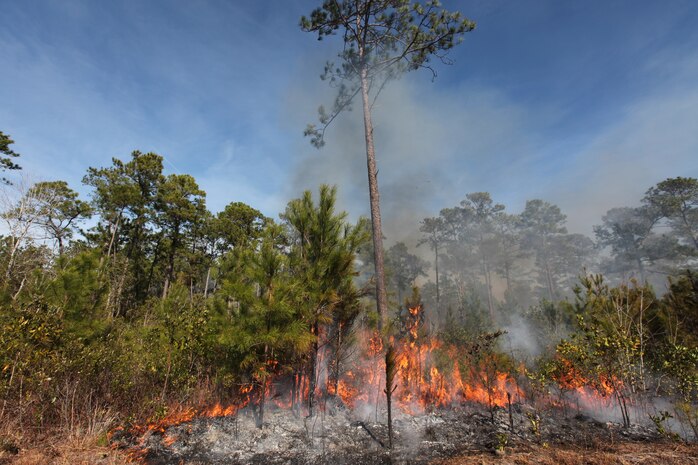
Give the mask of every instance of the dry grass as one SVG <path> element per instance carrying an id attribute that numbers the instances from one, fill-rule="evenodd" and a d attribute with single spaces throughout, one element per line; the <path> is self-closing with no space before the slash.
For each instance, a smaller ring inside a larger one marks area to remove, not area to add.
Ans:
<path id="1" fill-rule="evenodd" d="M 0 465 L 125 465 L 129 463 L 124 455 L 120 452 L 98 444 L 97 438 L 67 438 L 53 437 L 49 440 L 38 441 L 33 445 L 26 448 L 21 448 L 17 454 L 12 451 L 0 451 Z"/>
<path id="2" fill-rule="evenodd" d="M 121 452 L 109 448 L 107 442 L 107 432 L 116 419 L 108 410 L 94 409 L 91 415 L 80 423 L 74 422 L 71 427 L 48 429 L 42 433 L 33 433 L 27 428 L 23 428 L 21 424 L 6 418 L 0 427 L 0 465 L 124 465 L 129 463 Z"/>
<path id="3" fill-rule="evenodd" d="M 613 446 L 609 446 L 592 450 L 577 449 L 568 447 L 538 447 L 526 450 L 509 450 L 504 456 L 496 456 L 492 454 L 482 453 L 461 456 L 456 458 L 435 462 L 434 465 L 582 465 L 698 465 L 698 445 L 673 444 L 665 443 L 624 443 Z"/>

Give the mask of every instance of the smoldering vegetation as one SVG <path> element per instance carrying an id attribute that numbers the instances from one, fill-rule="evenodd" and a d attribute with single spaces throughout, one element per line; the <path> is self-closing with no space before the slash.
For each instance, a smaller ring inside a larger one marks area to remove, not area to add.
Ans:
<path id="1" fill-rule="evenodd" d="M 618 424 L 600 422 L 580 414 L 575 416 L 547 415 L 542 419 L 531 409 L 522 405 L 515 405 L 511 419 L 506 409 L 496 409 L 494 420 L 475 406 L 465 406 L 418 415 L 397 414 L 395 421 L 395 443 L 392 450 L 386 449 L 387 429 L 385 423 L 370 419 L 356 420 L 356 414 L 339 405 L 327 405 L 326 412 L 312 419 L 293 416 L 288 410 L 275 410 L 270 413 L 268 425 L 262 430 L 252 428 L 252 418 L 242 411 L 234 417 L 201 418 L 159 431 L 148 432 L 136 447 L 127 433 L 116 434 L 112 439 L 131 454 L 154 465 L 164 465 L 172 463 L 221 464 L 426 464 L 462 454 L 504 452 L 518 447 L 534 445 L 575 446 L 588 449 L 605 442 L 627 443 L 648 442 L 660 443 L 665 440 L 654 430 L 636 425 L 627 429 Z"/>

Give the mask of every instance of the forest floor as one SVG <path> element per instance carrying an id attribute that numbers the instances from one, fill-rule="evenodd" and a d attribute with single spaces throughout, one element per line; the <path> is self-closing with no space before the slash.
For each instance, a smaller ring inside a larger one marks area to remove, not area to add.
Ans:
<path id="1" fill-rule="evenodd" d="M 201 417 L 162 428 L 137 431 L 119 428 L 111 432 L 109 445 L 106 438 L 67 438 L 55 435 L 32 441 L 3 442 L 0 436 L 0 465 L 124 465 L 130 463 L 149 465 L 244 465 L 252 464 L 317 465 L 325 464 L 370 465 L 396 464 L 415 465 L 585 465 L 698 465 L 698 444 L 671 440 L 659 434 L 652 425 L 634 425 L 627 429 L 614 422 L 602 422 L 585 415 L 555 411 L 534 413 L 523 406 L 517 406 L 510 417 L 505 408 L 489 412 L 480 407 L 444 410 L 414 415 L 397 414 L 394 423 L 394 449 L 389 451 L 386 425 L 365 413 L 339 408 L 308 419 L 281 409 L 268 412 L 263 429 L 255 428 L 251 413 L 244 411 L 235 416 L 207 418 Z"/>
<path id="2" fill-rule="evenodd" d="M 66 438 L 60 435 L 46 436 L 26 444 L 16 445 L 8 442 L 0 443 L 0 465 L 126 465 L 132 463 L 124 452 L 112 448 L 108 446 L 98 444 L 98 439 L 93 437 L 85 438 Z"/>
<path id="3" fill-rule="evenodd" d="M 451 458 L 433 460 L 429 465 L 613 465 L 698 465 L 698 444 L 685 444 L 634 442 L 632 443 L 606 444 L 592 450 L 569 446 L 544 447 L 540 446 L 520 446 L 506 449 L 504 455 L 478 451 Z M 39 445 L 14 453 L 0 450 L 0 465 L 125 465 L 134 463 L 124 452 L 105 447 L 96 446 L 80 447 L 68 444 L 51 446 Z M 362 465 L 359 461 L 354 465 Z"/>
<path id="4" fill-rule="evenodd" d="M 605 444 L 593 449 L 585 449 L 572 446 L 545 447 L 541 446 L 520 446 L 506 449 L 504 454 L 494 454 L 490 452 L 474 452 L 447 459 L 439 459 L 432 461 L 430 465 L 609 465 L 698 465 L 698 444 L 631 442 L 633 443 Z M 76 446 L 70 443 L 50 446 L 40 445 L 14 453 L 0 450 L 0 464 L 5 465 L 125 465 L 134 463 L 123 452 L 106 447 L 94 446 Z M 359 461 L 354 465 L 362 465 Z"/>
<path id="5" fill-rule="evenodd" d="M 468 454 L 448 459 L 434 461 L 429 465 L 609 465 L 693 465 L 698 464 L 698 444 L 691 444 L 632 442 L 633 443 L 601 444 L 595 449 L 584 449 L 572 446 L 543 447 L 539 446 L 520 446 L 511 449 L 507 449 L 503 455 L 497 455 L 490 453 L 481 453 Z"/>

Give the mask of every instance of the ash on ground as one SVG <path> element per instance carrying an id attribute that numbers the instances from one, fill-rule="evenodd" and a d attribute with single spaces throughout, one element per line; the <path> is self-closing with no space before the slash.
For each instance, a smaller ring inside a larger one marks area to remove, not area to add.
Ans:
<path id="1" fill-rule="evenodd" d="M 242 411 L 232 417 L 200 418 L 168 428 L 164 431 L 152 431 L 138 438 L 125 433 L 112 437 L 113 445 L 130 451 L 148 465 L 162 465 L 315 464 L 426 464 L 436 460 L 470 452 L 502 453 L 508 449 L 535 444 L 570 444 L 582 447 L 592 447 L 600 442 L 637 441 L 658 441 L 663 439 L 651 428 L 645 425 L 622 428 L 620 424 L 600 422 L 584 415 L 566 412 L 546 412 L 542 415 L 526 406 L 514 405 L 511 413 L 506 409 L 483 410 L 482 406 L 466 406 L 413 415 L 396 411 L 394 421 L 394 443 L 392 451 L 388 449 L 388 430 L 384 422 L 376 421 L 376 416 L 368 414 L 364 417 L 342 407 L 329 407 L 312 417 L 299 416 L 288 410 L 276 409 L 266 413 L 263 429 L 255 428 L 252 412 Z"/>

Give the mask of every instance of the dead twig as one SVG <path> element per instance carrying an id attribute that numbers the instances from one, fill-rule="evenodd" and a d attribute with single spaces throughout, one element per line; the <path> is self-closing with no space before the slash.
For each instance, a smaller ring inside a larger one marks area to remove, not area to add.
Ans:
<path id="1" fill-rule="evenodd" d="M 364 422 L 360 421 L 356 421 L 351 424 L 353 426 L 359 426 L 363 428 L 373 440 L 377 442 L 382 448 L 386 448 L 384 442 L 379 439 L 368 427 Z"/>

